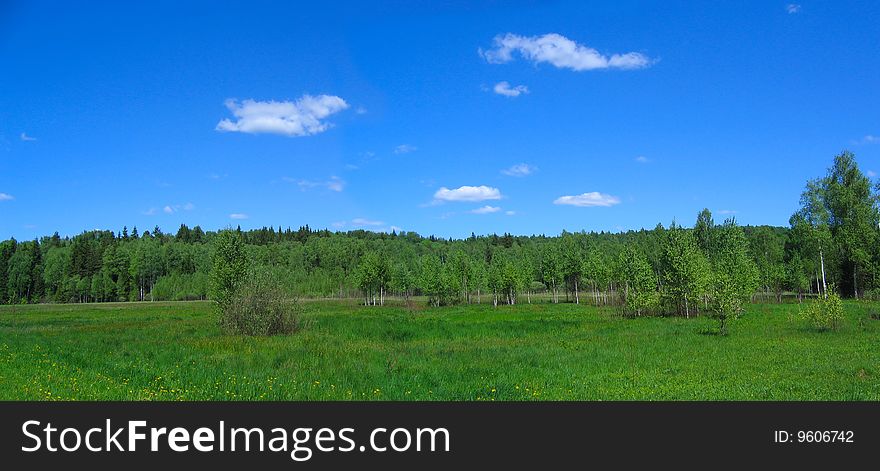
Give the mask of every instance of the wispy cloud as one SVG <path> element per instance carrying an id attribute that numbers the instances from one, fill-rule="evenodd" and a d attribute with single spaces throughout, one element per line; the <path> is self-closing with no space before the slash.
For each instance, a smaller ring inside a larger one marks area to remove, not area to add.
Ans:
<path id="1" fill-rule="evenodd" d="M 505 210 L 505 215 L 509 216 L 513 216 L 517 214 L 516 211 L 510 210 L 506 211 Z"/>
<path id="2" fill-rule="evenodd" d="M 355 113 L 361 115 L 365 114 L 369 111 L 365 108 L 366 107 L 360 106 L 359 107 L 355 109 Z"/>
<path id="3" fill-rule="evenodd" d="M 20 135 L 21 142 L 22 141 L 37 141 L 37 139 L 33 137 L 29 136 L 24 132 L 23 131 Z"/>
<path id="4" fill-rule="evenodd" d="M 230 219 L 237 220 L 244 220 L 249 218 L 248 214 L 242 213 L 233 213 L 229 215 Z"/>
<path id="5" fill-rule="evenodd" d="M 142 212 L 143 215 L 150 216 L 156 215 L 158 212 L 159 211 L 155 208 L 150 208 L 145 211 Z"/>
<path id="6" fill-rule="evenodd" d="M 523 94 L 529 93 L 529 89 L 524 85 L 518 85 L 514 87 L 511 87 L 510 83 L 506 81 L 501 81 L 496 84 L 493 88 L 494 93 L 504 96 L 509 97 L 517 97 Z"/>
<path id="7" fill-rule="evenodd" d="M 556 199 L 553 203 L 559 205 L 569 205 L 581 207 L 608 207 L 619 204 L 620 200 L 618 197 L 598 192 L 587 192 L 579 195 L 567 196 L 562 196 Z"/>
<path id="8" fill-rule="evenodd" d="M 393 152 L 396 154 L 404 154 L 413 152 L 417 150 L 417 147 L 407 144 L 402 144 L 395 147 Z"/>
<path id="9" fill-rule="evenodd" d="M 224 119 L 219 122 L 215 129 L 224 132 L 240 132 L 256 134 L 262 133 L 277 134 L 288 136 L 304 136 L 317 134 L 325 131 L 333 125 L 323 120 L 333 114 L 346 109 L 350 106 L 341 98 L 337 96 L 323 95 L 316 96 L 304 95 L 296 101 L 265 101 L 245 100 L 240 103 L 234 99 L 226 100 L 225 105 L 233 114 L 237 120 Z"/>
<path id="10" fill-rule="evenodd" d="M 10 194 L 6 193 L 5 193 L 0 192 L 0 201 L 8 201 L 16 199 Z"/>
<path id="11" fill-rule="evenodd" d="M 337 176 L 331 176 L 327 181 L 316 181 L 301 179 L 296 179 L 288 177 L 282 177 L 282 180 L 291 183 L 295 183 L 303 191 L 315 188 L 324 188 L 331 191 L 338 192 L 342 192 L 346 186 L 346 182 Z"/>
<path id="12" fill-rule="evenodd" d="M 195 204 L 187 202 L 189 203 L 181 204 L 167 205 L 162 208 L 163 212 L 167 214 L 172 214 L 182 210 L 185 211 L 191 211 L 195 209 Z"/>
<path id="13" fill-rule="evenodd" d="M 594 49 L 576 42 L 559 34 L 552 33 L 541 36 L 522 36 L 511 33 L 495 36 L 493 48 L 485 51 L 480 50 L 481 55 L 490 63 L 505 63 L 514 60 L 514 52 L 518 52 L 522 57 L 535 63 L 547 62 L 558 68 L 565 68 L 577 71 L 600 69 L 638 69 L 650 66 L 653 61 L 641 53 L 631 52 L 620 54 L 604 55 Z"/>
<path id="14" fill-rule="evenodd" d="M 495 213 L 501 210 L 501 208 L 494 206 L 487 205 L 470 211 L 468 211 L 472 214 L 488 214 Z"/>
<path id="15" fill-rule="evenodd" d="M 365 218 L 356 218 L 351 220 L 351 224 L 357 227 L 365 227 L 372 226 L 370 227 L 381 226 L 385 224 L 385 223 L 381 221 L 376 220 L 372 220 Z"/>
<path id="16" fill-rule="evenodd" d="M 876 143 L 880 142 L 880 137 L 872 135 L 866 135 L 861 139 L 861 143 L 871 144 L 872 143 Z"/>
<path id="17" fill-rule="evenodd" d="M 518 177 L 522 177 L 527 176 L 537 171 L 537 167 L 525 163 L 521 163 L 512 166 L 509 168 L 501 170 L 501 173 L 508 176 Z"/>
<path id="18" fill-rule="evenodd" d="M 722 215 L 732 215 L 737 214 L 737 211 L 735 210 L 726 209 L 722 209 L 717 211 L 717 214 Z"/>
<path id="19" fill-rule="evenodd" d="M 791 14 L 795 14 L 801 11 L 801 4 L 795 4 L 791 3 L 786 5 L 786 9 L 787 13 Z"/>
<path id="20" fill-rule="evenodd" d="M 867 170 L 866 173 L 867 176 L 871 178 L 876 177 L 877 175 L 877 173 L 872 170 Z"/>
<path id="21" fill-rule="evenodd" d="M 644 156 L 637 156 L 634 160 L 639 163 L 645 164 L 643 163 L 649 163 L 650 161 L 651 160 Z"/>
<path id="22" fill-rule="evenodd" d="M 464 186 L 454 189 L 450 189 L 442 186 L 434 195 L 434 200 L 437 202 L 449 201 L 450 202 L 475 202 L 489 200 L 496 200 L 501 199 L 501 191 L 497 188 L 482 185 L 480 186 Z"/>
<path id="23" fill-rule="evenodd" d="M 215 174 L 210 174 L 206 177 L 212 180 L 219 180 L 224 179 L 229 176 L 228 175 L 228 174 L 219 174 L 213 173 Z"/>

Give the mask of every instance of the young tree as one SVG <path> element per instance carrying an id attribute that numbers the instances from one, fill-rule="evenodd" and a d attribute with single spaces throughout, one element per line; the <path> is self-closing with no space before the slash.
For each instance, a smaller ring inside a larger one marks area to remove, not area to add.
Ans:
<path id="1" fill-rule="evenodd" d="M 213 262 L 210 277 L 210 297 L 215 300 L 221 312 L 228 307 L 236 291 L 238 285 L 247 275 L 248 265 L 243 242 L 240 234 L 230 230 L 223 230 L 214 239 Z"/>
<path id="2" fill-rule="evenodd" d="M 684 313 L 686 317 L 690 317 L 690 312 L 697 306 L 696 301 L 705 300 L 710 274 L 708 261 L 697 245 L 692 232 L 677 226 L 673 223 L 667 232 L 664 242 L 661 262 L 664 269 L 664 294 L 667 300 L 679 314 Z"/>
<path id="3" fill-rule="evenodd" d="M 735 220 L 729 219 L 721 227 L 718 233 L 718 252 L 713 259 L 712 288 L 713 309 L 715 317 L 719 320 L 719 330 L 720 334 L 726 334 L 727 321 L 738 316 L 759 284 L 758 270 L 748 253 L 748 243 L 742 228 L 736 225 Z"/>
<path id="4" fill-rule="evenodd" d="M 643 253 L 632 246 L 628 245 L 619 253 L 616 265 L 616 276 L 621 286 L 622 299 L 624 312 L 633 313 L 640 317 L 644 311 L 655 308 L 659 303 L 659 294 L 657 290 L 657 283 L 656 276 Z"/>
<path id="5" fill-rule="evenodd" d="M 698 246 L 707 258 L 712 256 L 713 234 L 715 225 L 710 210 L 705 207 L 698 215 L 694 228 L 694 235 Z"/>

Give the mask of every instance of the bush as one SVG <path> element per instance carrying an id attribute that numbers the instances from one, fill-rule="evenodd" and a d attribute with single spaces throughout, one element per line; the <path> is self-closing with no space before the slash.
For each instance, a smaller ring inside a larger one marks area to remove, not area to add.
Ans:
<path id="1" fill-rule="evenodd" d="M 220 314 L 220 325 L 224 333 L 257 336 L 266 336 L 292 333 L 301 329 L 301 307 L 296 299 L 288 299 L 278 282 L 270 274 L 263 272 L 252 272 L 238 284 L 228 303 L 222 307 Z"/>
<path id="2" fill-rule="evenodd" d="M 836 292 L 829 290 L 826 298 L 821 297 L 814 302 L 810 304 L 804 312 L 805 319 L 815 328 L 819 330 L 832 330 L 836 329 L 843 318 L 843 306 L 841 298 Z"/>

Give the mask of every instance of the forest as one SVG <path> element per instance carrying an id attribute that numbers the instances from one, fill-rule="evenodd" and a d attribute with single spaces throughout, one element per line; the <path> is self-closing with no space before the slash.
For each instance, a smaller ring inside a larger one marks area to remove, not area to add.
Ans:
<path id="1" fill-rule="evenodd" d="M 824 176 L 808 181 L 787 227 L 741 226 L 732 218 L 716 223 L 709 209 L 700 211 L 691 227 L 676 221 L 650 229 L 622 232 L 564 232 L 557 236 L 474 235 L 460 240 L 421 236 L 413 232 L 376 233 L 367 231 L 334 232 L 309 228 L 269 227 L 253 230 L 226 227 L 243 246 L 250 268 L 270 275 L 291 295 L 303 297 L 359 298 L 365 305 L 381 305 L 389 297 L 436 306 L 460 303 L 518 304 L 532 301 L 613 304 L 634 315 L 653 314 L 693 316 L 730 299 L 783 301 L 783 297 L 801 299 L 833 291 L 850 298 L 880 298 L 880 264 L 878 196 L 880 189 L 859 168 L 853 154 L 847 151 L 836 156 Z M 87 231 L 69 238 L 56 234 L 29 241 L 6 240 L 0 243 L 0 300 L 3 304 L 112 302 L 208 299 L 210 290 L 210 275 L 218 232 L 182 225 L 173 233 L 158 228 Z"/>

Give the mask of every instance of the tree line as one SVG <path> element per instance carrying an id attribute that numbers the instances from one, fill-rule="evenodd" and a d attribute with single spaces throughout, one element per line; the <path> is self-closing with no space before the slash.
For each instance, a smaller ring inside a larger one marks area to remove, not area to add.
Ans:
<path id="1" fill-rule="evenodd" d="M 279 282 L 288 293 L 300 296 L 359 298 L 367 305 L 382 305 L 390 295 L 408 300 L 421 295 L 433 306 L 457 303 L 519 304 L 532 302 L 537 295 L 544 301 L 618 305 L 629 314 L 674 314 L 689 316 L 705 312 L 735 312 L 740 304 L 756 298 L 781 301 L 784 294 L 798 297 L 823 295 L 834 288 L 847 298 L 877 297 L 880 286 L 878 195 L 880 188 L 860 171 L 852 154 L 846 151 L 835 157 L 825 176 L 808 182 L 800 200 L 800 209 L 791 216 L 789 227 L 739 226 L 733 218 L 717 224 L 708 208 L 701 211 L 692 227 L 658 224 L 654 229 L 623 232 L 565 232 L 558 236 L 475 235 L 459 240 L 425 237 L 413 232 L 374 233 L 367 231 L 333 232 L 304 226 L 295 230 L 270 227 L 245 231 L 237 228 L 214 232 L 182 225 L 173 235 L 155 226 L 152 231 L 88 231 L 73 237 L 49 236 L 30 241 L 0 241 L 0 299 L 3 303 L 72 302 L 102 302 L 207 299 L 218 234 L 228 232 L 241 241 L 247 261 Z"/>

